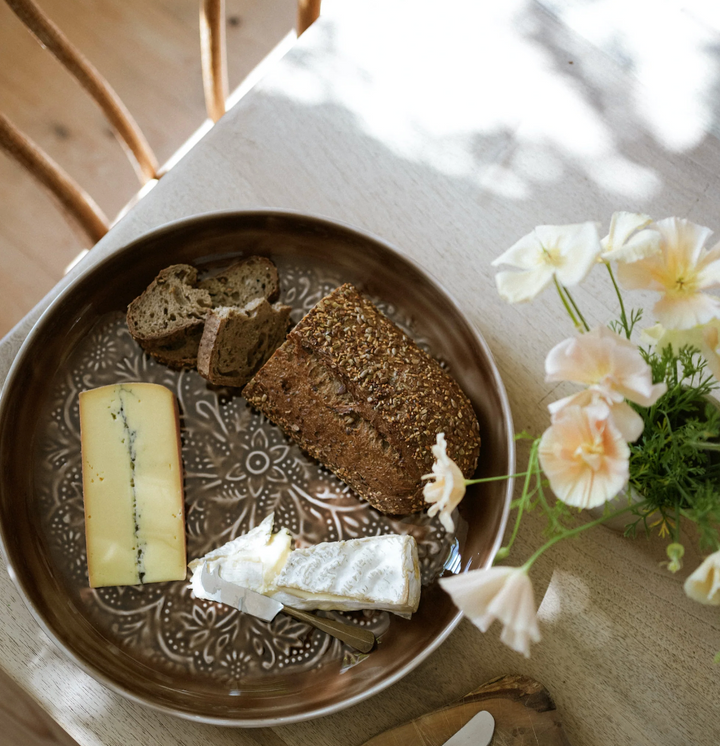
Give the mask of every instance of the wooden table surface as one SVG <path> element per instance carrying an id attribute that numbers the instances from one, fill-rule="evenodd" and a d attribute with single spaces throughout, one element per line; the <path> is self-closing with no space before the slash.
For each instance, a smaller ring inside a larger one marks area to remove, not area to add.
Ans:
<path id="1" fill-rule="evenodd" d="M 543 381 L 542 365 L 547 349 L 571 333 L 556 299 L 548 293 L 527 306 L 506 306 L 496 294 L 490 261 L 537 224 L 598 220 L 606 227 L 614 209 L 642 211 L 659 218 L 676 215 L 719 229 L 720 156 L 717 101 L 719 16 L 710 2 L 676 6 L 621 0 L 480 3 L 475 0 L 428 1 L 326 0 L 323 17 L 285 58 L 92 251 L 85 266 L 151 228 L 177 218 L 215 210 L 266 207 L 289 208 L 341 220 L 382 236 L 436 275 L 488 341 L 507 387 L 517 430 L 540 432 L 548 425 L 546 403 L 557 393 Z M 399 683 L 363 703 L 322 719 L 265 730 L 220 729 L 161 715 L 110 692 L 69 662 L 36 625 L 5 573 L 0 576 L 0 665 L 82 746 L 284 744 L 291 746 L 358 745 L 377 733 L 457 699 L 493 676 L 520 672 L 541 681 L 553 694 L 571 742 L 577 746 L 716 745 L 719 737 L 720 676 L 711 658 L 720 647 L 720 612 L 687 600 L 681 581 L 701 560 L 689 549 L 685 569 L 673 577 L 660 566 L 664 545 L 656 540 L 626 540 L 602 526 L 574 541 L 562 543 L 535 566 L 534 577 L 543 639 L 528 661 L 501 645 L 495 627 L 484 635 L 464 620 L 443 645 Z M 593 323 L 604 323 L 617 312 L 609 289 L 601 277 L 590 279 L 576 295 Z M 47 299 L 0 344 L 0 380 L 4 379 L 15 352 Z M 531 515 L 509 561 L 521 562 L 539 541 L 542 523 Z"/>

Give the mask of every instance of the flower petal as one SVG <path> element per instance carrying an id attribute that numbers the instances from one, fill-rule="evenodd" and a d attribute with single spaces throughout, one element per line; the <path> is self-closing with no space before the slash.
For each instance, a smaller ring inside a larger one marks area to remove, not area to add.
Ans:
<path id="1" fill-rule="evenodd" d="M 661 324 L 657 323 L 655 325 L 645 328 L 640 331 L 640 343 L 645 346 L 656 346 L 660 344 L 664 338 L 666 330 Z"/>
<path id="2" fill-rule="evenodd" d="M 447 454 L 446 450 L 447 446 L 443 432 L 437 434 L 436 444 L 431 447 L 435 460 L 432 469 L 432 474 L 424 475 L 422 479 L 435 479 L 423 487 L 423 495 L 426 502 L 432 503 L 427 515 L 431 517 L 440 512 L 440 521 L 448 533 L 454 531 L 454 524 L 451 514 L 463 498 L 466 490 L 464 475 L 458 466 Z"/>
<path id="3" fill-rule="evenodd" d="M 684 590 L 690 598 L 706 605 L 720 605 L 720 550 L 707 557 L 704 561 L 685 581 Z"/>
<path id="4" fill-rule="evenodd" d="M 610 409 L 610 417 L 613 424 L 620 433 L 625 441 L 630 442 L 636 441 L 642 434 L 644 430 L 644 419 L 634 410 L 627 403 L 623 402 L 613 405 Z"/>
<path id="5" fill-rule="evenodd" d="M 708 364 L 710 370 L 716 379 L 720 380 L 720 320 L 715 320 L 701 328 L 702 341 L 700 347 L 702 353 Z"/>
<path id="6" fill-rule="evenodd" d="M 687 330 L 699 325 L 705 324 L 716 318 L 720 318 L 720 301 L 717 297 L 702 293 L 696 293 L 691 296 L 675 296 L 664 294 L 652 309 L 661 324 L 669 329 L 678 330 Z"/>
<path id="7" fill-rule="evenodd" d="M 484 633 L 497 618 L 503 625 L 501 640 L 515 650 L 528 657 L 531 642 L 538 642 L 541 638 L 538 626 L 532 584 L 525 570 L 521 568 L 503 567 L 495 567 L 485 570 L 476 570 L 446 578 L 441 578 L 439 582 L 442 588 L 449 594 L 456 605 Z"/>
<path id="8" fill-rule="evenodd" d="M 498 273 L 496 281 L 501 297 L 511 303 L 529 301 L 547 287 L 555 275 L 565 285 L 574 285 L 583 280 L 594 264 L 600 252 L 600 246 L 595 223 L 584 223 L 562 226 L 537 226 L 532 233 L 526 235 L 491 263 L 494 267 L 505 263 L 522 271 L 518 272 L 506 271 Z"/>
<path id="9" fill-rule="evenodd" d="M 634 236 L 622 247 L 611 254 L 603 257 L 606 261 L 614 261 L 628 263 L 632 263 L 652 256 L 660 252 L 660 236 L 657 231 L 651 230 L 643 230 Z"/>
<path id="10" fill-rule="evenodd" d="M 646 390 L 644 380 L 642 385 L 633 381 L 627 388 L 621 385 L 617 386 L 617 391 L 622 394 L 625 398 L 643 407 L 649 407 L 656 403 L 667 391 L 667 384 L 664 382 L 650 385 Z"/>
<path id="11" fill-rule="evenodd" d="M 596 262 L 601 250 L 597 227 L 593 221 L 585 223 L 565 226 L 561 226 L 562 230 L 554 234 L 558 249 L 563 260 L 556 269 L 558 279 L 564 286 L 572 286 L 578 284 L 585 278 Z M 544 234 L 551 235 L 550 231 L 541 231 L 542 228 L 548 229 L 552 226 L 540 226 L 537 230 L 545 246 Z"/>
<path id="12" fill-rule="evenodd" d="M 657 222 L 656 226 L 662 237 L 662 247 L 665 255 L 666 263 L 694 266 L 699 259 L 705 243 L 712 233 L 711 229 L 691 222 L 685 219 L 671 217 Z"/>
<path id="13" fill-rule="evenodd" d="M 601 242 L 603 250 L 601 258 L 605 261 L 634 262 L 660 252 L 660 234 L 654 230 L 640 230 L 652 223 L 652 218 L 647 215 L 625 212 L 615 212 L 612 217 L 609 233 Z M 640 231 L 633 236 L 634 231 Z"/>
<path id="14" fill-rule="evenodd" d="M 541 465 L 556 496 L 567 504 L 582 508 L 594 507 L 602 504 L 613 497 L 623 488 L 629 477 L 629 449 L 622 435 L 612 423 L 607 406 L 567 407 L 553 420 L 553 424 L 543 434 L 538 451 Z"/>
<path id="15" fill-rule="evenodd" d="M 612 216 L 608 235 L 602 241 L 602 246 L 605 251 L 613 251 L 624 245 L 632 234 L 636 231 L 646 227 L 652 222 L 652 218 L 648 215 L 623 211 L 616 211 Z"/>
<path id="16" fill-rule="evenodd" d="M 499 266 L 504 264 L 521 269 L 533 269 L 538 263 L 543 251 L 542 245 L 537 235 L 535 229 L 532 232 L 524 236 L 497 258 L 491 262 L 491 266 Z"/>
<path id="17" fill-rule="evenodd" d="M 495 618 L 488 614 L 488 608 L 493 599 L 502 588 L 510 575 L 516 570 L 511 567 L 500 566 L 487 569 L 474 570 L 445 578 L 440 578 L 439 584 L 451 597 L 456 606 L 477 626 L 485 633 Z"/>
<path id="18" fill-rule="evenodd" d="M 549 351 L 545 364 L 547 381 L 572 381 L 589 386 L 610 405 L 618 403 L 624 398 L 644 406 L 651 406 L 666 390 L 662 384 L 653 385 L 651 370 L 633 343 L 605 327 L 599 326 L 586 333 L 563 341 Z"/>
<path id="19" fill-rule="evenodd" d="M 702 289 L 708 289 L 720 286 L 720 242 L 705 254 L 698 263 L 698 275 L 699 287 Z"/>
<path id="20" fill-rule="evenodd" d="M 624 262 L 617 265 L 617 276 L 620 283 L 625 289 L 632 290 L 646 290 L 664 291 L 664 286 L 657 278 L 658 275 L 662 274 L 663 263 L 663 259 L 661 255 L 655 254 L 643 259 L 632 263 Z"/>
<path id="21" fill-rule="evenodd" d="M 498 291 L 502 299 L 511 303 L 517 303 L 530 301 L 546 288 L 552 281 L 554 272 L 551 266 L 541 264 L 537 269 L 517 272 L 511 271 L 500 271 L 495 278 Z"/>

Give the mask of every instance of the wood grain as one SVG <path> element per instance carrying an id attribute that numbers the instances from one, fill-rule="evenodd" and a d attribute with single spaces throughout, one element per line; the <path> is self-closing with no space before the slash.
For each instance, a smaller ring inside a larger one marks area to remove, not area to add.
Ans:
<path id="1" fill-rule="evenodd" d="M 157 160 L 146 139 L 132 116 L 117 94 L 89 60 L 75 47 L 71 44 L 63 33 L 33 0 L 7 0 L 8 5 L 43 47 L 53 54 L 57 59 L 98 104 L 117 134 L 122 144 L 126 146 L 129 154 L 134 160 L 141 182 L 144 183 L 156 177 L 158 165 Z"/>
<path id="2" fill-rule="evenodd" d="M 108 80 L 140 125 L 159 161 L 164 163 L 206 119 L 201 69 L 198 20 L 199 0 L 41 0 L 41 7 L 68 38 Z M 103 113 L 55 59 L 35 41 L 5 3 L 0 3 L 0 110 L 44 150 L 95 200 L 105 214 L 113 218 L 138 191 L 138 182 Z M 58 205 L 23 168 L 0 151 L 0 337 L 7 333 L 62 276 L 64 269 L 82 249 L 91 245 L 83 232 L 68 222 Z M 296 0 L 226 0 L 228 72 L 231 89 L 237 86 L 295 26 Z"/>
<path id="3" fill-rule="evenodd" d="M 297 30 L 298 36 L 305 32 L 317 19 L 320 14 L 321 0 L 298 0 Z"/>
<path id="4" fill-rule="evenodd" d="M 77 742 L 65 732 L 39 705 L 0 669 L 0 743 L 28 746 L 78 746 Z"/>
<path id="5" fill-rule="evenodd" d="M 548 292 L 529 305 L 511 306 L 498 299 L 491 261 L 536 225 L 598 220 L 606 227 L 614 209 L 631 209 L 661 218 L 675 214 L 720 231 L 720 112 L 702 105 L 713 100 L 718 30 L 700 16 L 663 5 L 665 28 L 682 35 L 683 45 L 643 46 L 664 37 L 656 28 L 639 28 L 634 19 L 657 20 L 638 0 L 626 0 L 627 13 L 608 13 L 609 3 L 543 2 L 483 3 L 455 0 L 438 15 L 436 3 L 343 0 L 332 8 L 324 1 L 323 14 L 276 69 L 248 94 L 126 219 L 114 226 L 86 261 L 93 262 L 166 221 L 222 209 L 281 207 L 328 216 L 378 234 L 436 275 L 487 340 L 507 389 L 517 429 L 540 434 L 548 425 L 547 403 L 576 389 L 544 383 L 544 358 L 551 347 L 573 333 L 556 298 Z M 551 690 L 570 742 L 584 746 L 716 746 L 720 679 L 713 657 L 720 647 L 718 607 L 704 607 L 686 598 L 681 583 L 702 559 L 688 539 L 683 570 L 672 576 L 662 565 L 665 543 L 656 536 L 629 541 L 600 526 L 577 540 L 560 543 L 532 567 L 542 638 L 527 661 L 501 644 L 496 624 L 484 635 L 466 620 L 414 670 L 379 695 L 321 719 L 272 728 L 279 746 L 352 746 L 465 696 L 478 682 L 513 670 L 543 682 Z M 214 728 L 153 712 L 115 695 L 68 661 L 42 633 L 5 576 L 0 649 L 1 664 L 84 746 L 204 746 L 252 746 L 263 741 L 258 732 Z M 592 274 L 575 294 L 591 324 L 604 323 L 618 312 L 612 291 L 601 275 Z M 508 561 L 519 565 L 543 539 L 543 522 L 530 513 Z M 36 313 L 0 344 L 0 378 L 4 375 Z M 682 101 L 693 105 L 691 117 L 660 117 L 651 106 Z M 666 63 L 678 70 L 703 70 L 706 76 L 668 76 Z M 145 10 L 159 26 L 162 6 L 148 2 Z M 25 98 L 37 95 L 35 85 L 19 89 Z M 157 151 L 153 129 L 140 121 Z M 2 63 L 0 81 L 15 68 Z M 202 90 L 198 80 L 197 103 L 202 110 Z M 10 24 L 0 23 L 2 42 Z"/>
<path id="6" fill-rule="evenodd" d="M 404 725 L 382 733 L 368 740 L 363 746 L 441 746 L 478 713 L 485 710 L 493 716 L 496 725 L 491 746 L 570 746 L 562 728 L 561 721 L 549 692 L 538 682 L 526 676 L 508 675 L 493 679 L 467 695 L 459 702 L 420 717 Z"/>
<path id="7" fill-rule="evenodd" d="M 0 147 L 31 174 L 54 196 L 69 215 L 87 235 L 92 244 L 100 240 L 107 232 L 109 225 L 107 218 L 94 201 L 67 173 L 33 142 L 26 137 L 0 112 Z"/>
<path id="8" fill-rule="evenodd" d="M 225 4 L 224 0 L 201 0 L 200 11 L 200 25 L 201 57 L 206 108 L 209 117 L 216 123 L 224 113 L 228 91 L 227 64 L 226 59 Z"/>

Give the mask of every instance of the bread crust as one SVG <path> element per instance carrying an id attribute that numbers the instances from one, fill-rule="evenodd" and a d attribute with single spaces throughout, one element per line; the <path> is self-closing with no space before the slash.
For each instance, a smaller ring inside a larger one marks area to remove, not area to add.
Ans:
<path id="1" fill-rule="evenodd" d="M 129 304 L 127 314 L 127 322 L 130 333 L 146 352 L 154 357 L 161 363 L 177 369 L 195 367 L 208 312 L 214 307 L 238 305 L 242 307 L 254 299 L 265 297 L 272 301 L 280 295 L 278 270 L 269 258 L 258 256 L 251 256 L 234 263 L 216 275 L 199 282 L 197 269 L 190 265 L 180 264 L 170 266 L 162 270 L 144 292 Z M 147 318 L 153 312 L 156 320 L 168 315 L 168 306 L 172 313 L 187 314 L 188 318 L 174 319 L 164 328 L 148 329 L 158 322 Z"/>
<path id="2" fill-rule="evenodd" d="M 257 298 L 240 309 L 229 307 L 213 308 L 207 315 L 197 355 L 197 369 L 201 376 L 218 386 L 243 387 L 283 341 L 287 332 L 291 307 L 279 303 L 271 304 L 264 298 Z M 224 357 L 226 366 L 231 360 L 234 367 L 230 370 L 220 370 Z M 243 337 L 238 339 L 238 333 Z"/>
<path id="3" fill-rule="evenodd" d="M 207 310 L 212 307 L 209 292 L 197 288 L 197 270 L 190 265 L 178 264 L 162 269 L 146 290 L 129 304 L 126 317 L 129 331 L 142 348 L 161 362 L 176 367 L 190 367 L 194 364 Z M 188 308 L 186 318 L 169 322 L 169 328 L 149 330 L 153 322 L 148 322 L 146 316 L 153 313 L 162 318 L 161 306 L 174 304 L 181 308 Z"/>
<path id="4" fill-rule="evenodd" d="M 449 455 L 468 478 L 476 468 L 480 445 L 479 426 L 470 401 L 451 376 L 350 284 L 345 284 L 323 299 L 301 320 L 283 344 L 243 390 L 245 398 L 279 426 L 305 450 L 327 466 L 373 506 L 386 513 L 399 514 L 413 513 L 426 507 L 422 494 L 422 475 L 430 472 L 434 460 L 431 449 L 439 432 L 445 433 Z"/>

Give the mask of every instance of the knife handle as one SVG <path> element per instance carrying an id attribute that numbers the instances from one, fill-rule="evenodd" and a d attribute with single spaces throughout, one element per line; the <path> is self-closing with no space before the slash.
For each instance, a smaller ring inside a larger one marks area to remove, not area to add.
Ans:
<path id="1" fill-rule="evenodd" d="M 368 654 L 372 649 L 376 641 L 375 635 L 369 630 L 363 629 L 354 625 L 316 616 L 307 612 L 284 605 L 283 612 L 299 621 L 304 622 L 350 645 L 359 651 Z"/>

